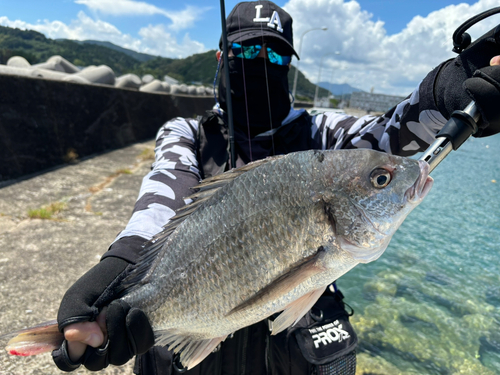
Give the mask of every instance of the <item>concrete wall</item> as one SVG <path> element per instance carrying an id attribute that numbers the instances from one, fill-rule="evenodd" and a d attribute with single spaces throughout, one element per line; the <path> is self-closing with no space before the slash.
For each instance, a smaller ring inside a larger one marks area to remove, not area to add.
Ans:
<path id="1" fill-rule="evenodd" d="M 13 179 L 60 165 L 72 160 L 76 157 L 80 158 L 123 147 L 129 144 L 154 137 L 159 127 L 166 121 L 176 116 L 191 117 L 202 114 L 214 105 L 213 97 L 207 97 L 150 93 L 101 85 L 89 85 L 8 75 L 0 75 L 0 153 L 0 182 Z"/>

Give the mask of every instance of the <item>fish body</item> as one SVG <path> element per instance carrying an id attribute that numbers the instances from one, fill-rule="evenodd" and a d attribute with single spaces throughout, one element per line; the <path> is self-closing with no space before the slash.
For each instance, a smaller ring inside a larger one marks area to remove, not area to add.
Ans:
<path id="1" fill-rule="evenodd" d="M 181 352 L 181 362 L 190 369 L 204 359 L 223 340 L 233 332 L 282 311 L 273 324 L 273 335 L 284 330 L 303 316 L 313 305 L 328 285 L 357 265 L 375 260 L 384 252 L 392 236 L 411 210 L 421 202 L 432 186 L 427 163 L 370 150 L 347 150 L 325 151 L 310 150 L 262 160 L 204 181 L 192 198 L 194 202 L 179 211 L 177 215 L 149 245 L 137 266 L 124 281 L 122 299 L 133 307 L 138 307 L 146 313 L 156 335 L 156 345 L 167 345 L 176 352 Z"/>

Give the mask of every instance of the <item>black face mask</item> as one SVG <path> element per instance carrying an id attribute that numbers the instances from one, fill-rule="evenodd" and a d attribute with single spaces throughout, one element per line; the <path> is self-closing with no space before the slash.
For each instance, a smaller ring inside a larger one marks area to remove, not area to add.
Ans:
<path id="1" fill-rule="evenodd" d="M 234 128 L 246 134 L 250 133 L 252 138 L 258 134 L 279 127 L 290 111 L 289 89 L 287 75 L 290 67 L 271 63 L 267 60 L 262 58 L 248 59 L 243 59 L 235 57 L 228 57 L 232 99 Z M 225 73 L 225 67 L 221 65 L 220 74 L 220 81 L 218 89 L 220 107 L 227 112 Z"/>

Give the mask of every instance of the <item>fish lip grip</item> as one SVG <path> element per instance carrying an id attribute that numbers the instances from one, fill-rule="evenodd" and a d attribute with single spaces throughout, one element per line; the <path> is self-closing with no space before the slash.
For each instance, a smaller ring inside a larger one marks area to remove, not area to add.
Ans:
<path id="1" fill-rule="evenodd" d="M 477 124 L 480 120 L 480 115 L 474 101 L 473 101 L 462 111 L 454 111 L 445 125 L 437 135 L 435 140 L 427 149 L 419 159 L 428 163 L 430 167 L 429 173 L 433 171 L 438 164 L 453 150 L 457 150 L 469 137 L 477 131 Z"/>

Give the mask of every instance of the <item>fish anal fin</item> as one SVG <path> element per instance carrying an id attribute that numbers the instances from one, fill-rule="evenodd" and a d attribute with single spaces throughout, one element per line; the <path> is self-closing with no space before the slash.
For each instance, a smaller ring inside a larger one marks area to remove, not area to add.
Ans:
<path id="1" fill-rule="evenodd" d="M 273 321 L 272 328 L 272 335 L 276 335 L 287 328 L 297 323 L 312 307 L 324 292 L 327 287 L 322 287 L 306 294 L 298 299 L 289 304 L 281 314 Z"/>
<path id="2" fill-rule="evenodd" d="M 175 354 L 180 352 L 180 360 L 183 366 L 187 368 L 188 370 L 193 368 L 207 357 L 211 353 L 212 353 L 219 344 L 226 339 L 227 335 L 210 339 L 206 339 L 198 340 L 193 338 L 188 335 L 184 335 L 179 333 L 172 333 L 168 331 L 161 331 L 156 332 L 157 336 L 155 345 L 159 345 L 161 346 L 168 345 L 170 350 L 173 350 Z"/>
<path id="3" fill-rule="evenodd" d="M 180 359 L 181 362 L 188 370 L 194 367 L 202 361 L 210 354 L 214 351 L 217 346 L 228 336 L 224 336 L 190 343 L 186 346 L 185 351 L 181 352 Z"/>
<path id="4" fill-rule="evenodd" d="M 273 301 L 279 298 L 292 290 L 297 286 L 313 276 L 325 271 L 325 269 L 319 261 L 323 255 L 325 250 L 321 246 L 316 253 L 304 259 L 300 263 L 293 266 L 287 271 L 255 294 L 231 310 L 227 315 L 228 316 L 237 312 L 253 307 Z"/>

